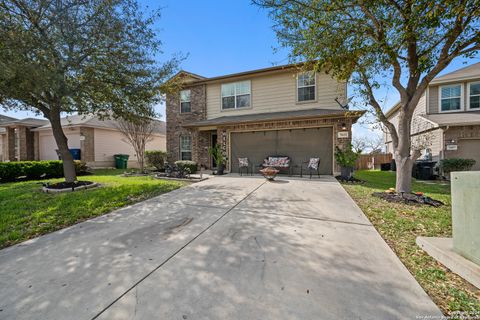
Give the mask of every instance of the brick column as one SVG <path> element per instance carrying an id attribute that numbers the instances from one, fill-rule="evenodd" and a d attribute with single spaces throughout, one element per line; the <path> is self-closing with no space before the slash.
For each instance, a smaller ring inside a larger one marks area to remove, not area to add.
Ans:
<path id="1" fill-rule="evenodd" d="M 15 129 L 13 128 L 6 128 L 6 139 L 4 140 L 5 144 L 4 148 L 5 152 L 4 154 L 5 160 L 13 161 L 17 160 L 15 158 Z"/>
<path id="2" fill-rule="evenodd" d="M 24 161 L 33 160 L 34 158 L 34 141 L 33 132 L 30 131 L 28 127 L 22 126 L 18 126 L 20 127 L 17 127 L 19 138 L 19 159 L 17 160 Z"/>
<path id="3" fill-rule="evenodd" d="M 81 160 L 85 162 L 94 162 L 95 160 L 95 151 L 94 146 L 95 142 L 94 135 L 94 128 L 81 127 L 80 130 L 81 141 L 80 142 L 81 156 Z"/>
<path id="4" fill-rule="evenodd" d="M 39 149 L 39 132 L 33 132 L 33 141 L 34 157 L 33 157 L 36 161 L 40 160 Z"/>

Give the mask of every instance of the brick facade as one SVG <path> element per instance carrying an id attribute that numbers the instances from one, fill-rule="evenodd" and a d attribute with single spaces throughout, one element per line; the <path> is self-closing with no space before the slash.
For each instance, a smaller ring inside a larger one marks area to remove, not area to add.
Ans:
<path id="1" fill-rule="evenodd" d="M 451 127 L 447 129 L 449 130 L 444 130 L 444 143 L 443 150 L 445 158 L 454 158 L 458 157 L 462 158 L 463 156 L 462 152 L 464 151 L 460 149 L 454 150 L 447 150 L 447 145 L 451 144 L 458 145 L 460 139 L 480 139 L 480 125 L 475 125 L 473 126 L 461 126 Z"/>
<path id="2" fill-rule="evenodd" d="M 95 160 L 95 149 L 94 128 L 82 127 L 80 129 L 80 134 L 81 138 L 80 142 L 81 156 L 81 160 L 85 162 L 94 162 Z"/>
<path id="3" fill-rule="evenodd" d="M 15 135 L 14 128 L 8 128 L 8 127 L 4 129 L 6 129 L 6 133 L 4 137 L 3 143 L 3 147 L 4 151 L 3 150 L 4 159 L 7 160 L 11 161 L 15 160 Z"/>
<path id="4" fill-rule="evenodd" d="M 166 103 L 166 127 L 167 149 L 167 162 L 172 163 L 180 159 L 180 136 L 185 135 L 190 135 L 192 139 L 192 160 L 200 164 L 208 166 L 209 161 L 208 148 L 210 145 L 210 133 L 199 131 L 195 129 L 187 129 L 182 125 L 206 119 L 206 85 L 196 85 L 185 88 L 191 90 L 190 100 L 191 98 L 191 112 L 185 113 L 180 113 L 180 93 L 167 94 Z"/>
<path id="5" fill-rule="evenodd" d="M 34 133 L 28 128 L 24 126 L 21 126 L 17 127 L 19 138 L 19 160 L 22 161 L 30 160 L 34 160 Z"/>
<path id="6" fill-rule="evenodd" d="M 311 119 L 293 120 L 271 121 L 255 123 L 244 123 L 219 127 L 217 130 L 218 138 L 218 142 L 222 147 L 226 156 L 231 155 L 230 144 L 230 133 L 233 131 L 252 131 L 292 129 L 326 127 L 333 127 L 334 143 L 334 148 L 338 146 L 341 150 L 348 145 L 347 144 L 351 142 L 351 127 L 357 117 L 347 117 L 333 118 L 323 118 Z M 339 138 L 337 133 L 341 131 L 348 132 L 348 138 Z M 340 172 L 340 167 L 334 162 L 334 172 Z M 230 163 L 227 163 L 227 170 L 230 170 Z"/>

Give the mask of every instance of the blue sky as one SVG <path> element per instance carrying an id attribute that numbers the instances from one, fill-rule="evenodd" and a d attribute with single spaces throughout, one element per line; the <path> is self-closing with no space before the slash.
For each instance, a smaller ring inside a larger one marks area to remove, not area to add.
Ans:
<path id="1" fill-rule="evenodd" d="M 268 17 L 267 12 L 251 5 L 250 0 L 164 0 L 160 1 L 150 0 L 139 0 L 145 7 L 154 8 L 162 8 L 162 17 L 157 23 L 156 28 L 163 43 L 164 54 L 159 57 L 160 61 L 167 59 L 176 53 L 188 54 L 187 58 L 182 64 L 180 68 L 208 77 L 249 70 L 288 63 L 287 50 L 274 51 L 278 46 L 272 27 L 273 23 Z M 386 97 L 385 108 L 392 106 L 399 98 L 394 89 L 380 91 L 378 96 Z M 479 58 L 471 60 L 459 59 L 450 65 L 443 73 L 449 72 L 464 66 L 464 62 L 470 63 L 479 62 Z M 370 135 L 368 124 L 357 124 L 354 129 L 354 135 Z M 20 112 L 8 112 L 7 115 L 19 118 L 35 115 L 30 113 Z M 158 112 L 164 116 L 164 106 L 158 106 Z M 349 89 L 349 95 L 353 94 L 353 90 Z"/>

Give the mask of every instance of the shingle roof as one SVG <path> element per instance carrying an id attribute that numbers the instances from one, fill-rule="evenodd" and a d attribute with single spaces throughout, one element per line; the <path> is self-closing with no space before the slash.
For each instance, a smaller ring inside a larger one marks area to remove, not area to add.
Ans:
<path id="1" fill-rule="evenodd" d="M 8 122 L 16 120 L 18 120 L 18 119 L 11 117 L 3 115 L 0 115 L 0 123 Z"/>
<path id="2" fill-rule="evenodd" d="M 431 84 L 448 82 L 466 79 L 475 78 L 480 78 L 480 62 L 473 64 L 465 67 L 435 78 L 431 81 Z"/>
<path id="3" fill-rule="evenodd" d="M 308 109 L 302 110 L 281 112 L 265 113 L 231 116 L 225 116 L 217 118 L 204 120 L 199 121 L 184 125 L 193 127 L 217 125 L 231 124 L 249 122 L 258 122 L 275 120 L 308 118 L 319 117 L 346 116 L 350 114 L 354 117 L 359 117 L 365 113 L 365 111 L 350 111 L 338 109 Z"/>
<path id="4" fill-rule="evenodd" d="M 101 120 L 99 117 L 91 115 L 70 115 L 61 119 L 62 126 L 66 127 L 73 126 L 82 126 L 100 128 L 104 128 L 117 129 L 117 121 L 112 119 L 105 119 Z M 166 131 L 165 122 L 159 120 L 155 120 L 155 132 L 158 133 L 165 134 Z M 48 123 L 36 129 L 39 131 L 51 128 L 51 124 Z"/>
<path id="5" fill-rule="evenodd" d="M 461 112 L 457 113 L 444 113 L 423 115 L 420 116 L 440 126 L 444 126 L 451 125 L 449 126 L 460 125 L 480 125 L 480 112 Z"/>
<path id="6" fill-rule="evenodd" d="M 5 126 L 20 125 L 30 127 L 39 127 L 48 123 L 48 120 L 33 118 L 29 118 L 19 119 L 11 118 L 14 120 L 7 120 L 3 122 L 0 122 L 0 126 Z"/>

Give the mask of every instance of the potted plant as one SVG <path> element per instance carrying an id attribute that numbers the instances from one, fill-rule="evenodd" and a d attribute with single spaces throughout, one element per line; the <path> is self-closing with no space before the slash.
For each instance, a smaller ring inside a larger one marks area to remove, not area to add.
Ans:
<path id="1" fill-rule="evenodd" d="M 216 144 L 215 146 L 208 149 L 208 153 L 211 155 L 215 162 L 217 166 L 217 169 L 216 174 L 219 175 L 223 175 L 224 173 L 226 161 L 226 157 L 225 157 L 220 145 Z"/>
<path id="2" fill-rule="evenodd" d="M 340 165 L 341 169 L 341 178 L 347 180 L 351 179 L 356 160 L 357 160 L 360 154 L 357 152 L 353 151 L 351 143 L 349 143 L 342 151 L 337 145 L 335 153 L 335 158 L 336 162 Z"/>

